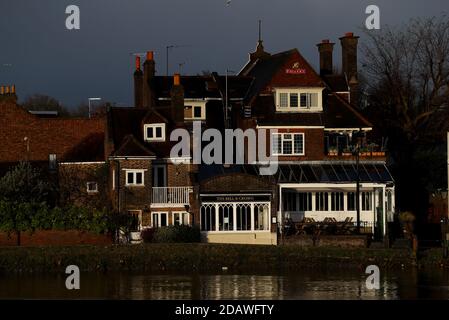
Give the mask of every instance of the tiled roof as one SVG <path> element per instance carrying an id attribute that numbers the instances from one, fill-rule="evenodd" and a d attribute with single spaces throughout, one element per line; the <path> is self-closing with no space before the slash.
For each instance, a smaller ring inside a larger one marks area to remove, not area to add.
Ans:
<path id="1" fill-rule="evenodd" d="M 132 156 L 132 154 L 126 154 L 127 152 L 134 153 L 137 155 L 146 155 L 153 154 L 158 157 L 168 157 L 172 148 L 177 142 L 173 142 L 169 141 L 169 134 L 166 134 L 166 141 L 162 142 L 150 142 L 144 141 L 143 133 L 143 129 L 144 119 L 149 117 L 149 115 L 157 115 L 161 119 L 166 118 L 157 111 L 149 111 L 149 109 L 137 108 L 129 108 L 115 107 L 110 109 L 110 114 L 108 118 L 109 123 L 108 125 L 112 133 L 111 137 L 114 148 L 117 152 L 120 151 L 120 156 L 129 155 L 127 156 Z M 170 133 L 175 127 L 173 123 L 169 122 L 166 125 L 166 132 Z M 129 136 L 133 136 L 134 142 L 127 143 L 126 139 L 130 139 Z M 142 146 L 143 146 L 146 151 L 136 145 L 136 142 Z M 148 123 L 157 123 L 148 121 Z"/>
<path id="2" fill-rule="evenodd" d="M 181 76 L 181 83 L 183 87 L 185 99 L 222 98 L 225 94 L 225 89 L 226 77 L 215 73 L 209 76 Z M 228 78 L 228 96 L 230 99 L 239 98 L 243 99 L 248 91 L 253 79 L 252 77 L 240 77 L 229 75 Z M 159 76 L 155 76 L 155 86 L 156 96 L 159 98 L 170 98 L 170 91 L 173 85 L 173 77 Z"/>
<path id="3" fill-rule="evenodd" d="M 114 156 L 121 157 L 151 157 L 155 156 L 154 152 L 153 152 L 147 147 L 141 144 L 134 136 L 130 134 L 125 137 L 117 151 L 114 152 Z"/>
<path id="4" fill-rule="evenodd" d="M 348 92 L 349 90 L 349 86 L 344 75 L 333 74 L 331 75 L 325 75 L 324 74 L 323 79 L 329 87 L 333 92 Z"/>
<path id="5" fill-rule="evenodd" d="M 263 59 L 259 59 L 255 61 L 250 65 L 244 68 L 244 72 L 240 75 L 255 77 L 247 96 L 248 100 L 252 98 L 256 95 L 264 91 L 269 91 L 274 87 L 324 87 L 325 85 L 320 77 L 310 65 L 302 56 L 296 48 L 291 50 L 275 54 Z"/>
<path id="6" fill-rule="evenodd" d="M 330 94 L 325 97 L 325 111 L 323 115 L 324 119 L 324 124 L 326 128 L 361 128 L 372 127 L 372 124 L 354 108 L 342 98 L 336 94 Z"/>

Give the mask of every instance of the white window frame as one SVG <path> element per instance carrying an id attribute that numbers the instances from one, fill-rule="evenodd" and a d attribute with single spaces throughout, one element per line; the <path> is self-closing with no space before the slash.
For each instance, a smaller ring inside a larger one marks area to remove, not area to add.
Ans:
<path id="1" fill-rule="evenodd" d="M 173 211 L 172 214 L 172 221 L 171 225 L 175 225 L 175 215 L 179 214 L 180 215 L 180 225 L 190 225 L 190 213 L 189 213 L 185 211 Z M 186 224 L 184 222 L 183 215 L 186 215 L 187 219 Z"/>
<path id="2" fill-rule="evenodd" d="M 55 154 L 49 154 L 48 159 L 49 157 L 49 166 L 50 170 L 55 170 L 57 167 L 57 155 Z"/>
<path id="3" fill-rule="evenodd" d="M 273 156 L 304 156 L 305 154 L 305 134 L 302 132 L 292 132 L 288 133 L 276 132 L 278 133 L 273 133 L 271 137 L 271 151 Z M 292 153 L 290 154 L 284 154 L 283 145 L 284 139 L 284 135 L 290 135 L 293 137 L 290 139 L 292 143 Z M 301 135 L 302 137 L 302 152 L 300 153 L 295 153 L 294 147 L 294 143 L 295 135 Z M 274 139 L 275 136 L 279 136 L 280 135 L 281 137 L 280 143 L 281 147 L 281 153 L 279 153 L 273 149 Z"/>
<path id="4" fill-rule="evenodd" d="M 153 124 L 145 124 L 144 127 L 144 137 L 145 141 L 165 141 L 166 137 L 166 124 L 164 123 L 155 123 Z M 153 128 L 153 132 L 154 136 L 156 133 L 156 128 L 161 128 L 161 132 L 162 136 L 161 137 L 157 137 L 153 136 L 154 137 L 148 137 L 148 128 Z"/>
<path id="5" fill-rule="evenodd" d="M 229 233 L 262 233 L 271 232 L 271 203 L 267 201 L 257 201 L 255 202 L 205 202 L 201 203 L 200 210 L 200 228 L 202 233 L 222 233 L 220 234 Z M 250 220 L 251 230 L 237 230 L 237 205 L 250 205 L 251 221 Z M 202 230 L 203 223 L 204 223 L 201 219 L 202 216 L 201 211 L 203 207 L 211 209 L 214 208 L 215 225 L 211 229 L 213 230 Z M 220 216 L 220 207 L 232 209 L 232 222 L 233 220 L 232 228 L 229 228 L 229 223 L 229 219 L 227 224 L 228 228 L 224 228 L 224 222 L 220 231 L 220 224 L 219 226 Z M 255 225 L 255 211 L 256 206 L 266 208 L 266 212 L 262 213 L 264 214 L 262 218 L 264 223 L 264 229 L 257 229 Z"/>
<path id="6" fill-rule="evenodd" d="M 130 187 L 144 187 L 145 185 L 145 169 L 124 169 L 125 173 L 125 186 Z M 137 184 L 136 181 L 136 175 L 137 173 L 141 173 L 142 175 L 142 182 L 141 184 Z M 128 173 L 133 173 L 133 183 L 129 183 L 128 180 Z"/>
<path id="7" fill-rule="evenodd" d="M 98 193 L 98 183 L 95 181 L 89 181 L 86 183 L 86 187 L 87 193 L 91 194 L 96 193 Z M 95 190 L 90 190 L 89 187 L 90 184 L 95 184 Z"/>
<path id="8" fill-rule="evenodd" d="M 166 215 L 167 222 L 166 226 L 170 226 L 169 215 L 167 211 L 159 211 L 157 212 L 151 212 L 151 225 L 154 229 L 155 225 L 154 227 L 153 215 L 157 215 L 157 219 L 158 219 L 156 228 L 157 227 L 158 228 L 162 227 L 161 224 L 161 215 Z"/>
<path id="9" fill-rule="evenodd" d="M 186 100 L 184 104 L 184 108 L 191 107 L 192 109 L 192 116 L 190 117 L 185 117 L 185 120 L 206 120 L 206 102 L 200 101 L 192 101 Z M 201 109 L 201 116 L 199 117 L 195 117 L 194 112 L 196 107 L 200 107 Z"/>
<path id="10" fill-rule="evenodd" d="M 275 88 L 275 101 L 276 111 L 283 112 L 315 112 L 323 110 L 323 93 L 324 88 L 313 87 L 311 88 Z M 301 107 L 301 94 L 317 94 L 317 106 L 310 106 L 310 101 L 308 107 Z M 296 94 L 298 98 L 298 105 L 293 107 L 291 105 L 291 94 Z M 287 106 L 281 107 L 281 100 L 280 98 L 281 94 L 287 94 Z"/>

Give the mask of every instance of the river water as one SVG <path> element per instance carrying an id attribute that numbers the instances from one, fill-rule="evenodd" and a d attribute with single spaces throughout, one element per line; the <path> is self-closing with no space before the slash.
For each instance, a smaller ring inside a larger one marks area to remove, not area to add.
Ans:
<path id="1" fill-rule="evenodd" d="M 17 276 L 0 276 L 0 299 L 138 299 L 295 299 L 449 299 L 449 272 L 440 270 L 426 271 L 409 270 L 381 273 L 380 290 L 370 290 L 366 288 L 366 275 L 361 271 L 306 271 L 278 275 L 268 274 L 242 274 L 238 275 L 225 273 L 212 275 L 202 274 L 164 274 L 160 275 L 148 274 L 115 273 L 101 274 L 81 274 L 80 282 L 81 286 L 80 290 L 66 290 L 65 285 L 65 274 L 40 276 L 35 275 Z"/>

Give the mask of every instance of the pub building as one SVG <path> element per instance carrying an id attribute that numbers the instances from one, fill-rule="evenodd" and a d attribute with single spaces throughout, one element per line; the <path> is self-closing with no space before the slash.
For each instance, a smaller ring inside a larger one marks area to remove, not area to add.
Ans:
<path id="1" fill-rule="evenodd" d="M 258 42 L 255 52 L 249 54 L 249 60 L 236 76 L 212 74 L 201 76 L 157 76 L 153 53 L 149 52 L 142 66 L 138 56 L 134 76 L 135 108 L 112 108 L 108 111 L 105 138 L 105 153 L 111 164 L 110 177 L 110 196 L 115 209 L 135 216 L 135 240 L 139 240 L 139 232 L 145 228 L 155 228 L 177 224 L 194 224 L 200 227 L 204 241 L 222 243 L 277 244 L 281 225 L 288 219 L 294 221 L 310 218 L 319 221 L 330 218 L 340 221 L 357 221 L 357 203 L 360 203 L 360 219 L 362 227 L 381 237 L 387 233 L 387 222 L 393 221 L 395 184 L 386 165 L 385 147 L 382 141 L 375 141 L 373 126 L 359 111 L 360 99 L 357 70 L 357 37 L 347 32 L 340 40 L 342 49 L 342 72 L 336 75 L 333 64 L 333 44 L 327 39 L 318 44 L 320 71 L 316 72 L 297 49 L 271 54 L 265 51 L 262 40 Z M 275 129 L 276 133 L 267 137 L 268 150 L 277 157 L 278 171 L 270 176 L 261 175 L 258 164 L 228 165 L 216 165 L 194 164 L 190 155 L 173 160 L 169 153 L 175 142 L 170 142 L 170 133 L 180 127 L 192 131 L 192 121 L 200 121 L 203 128 L 230 129 Z"/>

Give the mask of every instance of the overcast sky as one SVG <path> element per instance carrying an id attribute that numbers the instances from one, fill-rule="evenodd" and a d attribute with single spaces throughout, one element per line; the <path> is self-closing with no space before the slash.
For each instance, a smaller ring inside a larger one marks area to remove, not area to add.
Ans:
<path id="1" fill-rule="evenodd" d="M 165 75 L 165 46 L 170 45 L 183 45 L 187 46 L 173 49 L 170 54 L 170 73 L 177 71 L 180 63 L 184 63 L 182 74 L 197 74 L 204 70 L 216 71 L 223 74 L 226 69 L 238 71 L 247 61 L 248 53 L 254 50 L 257 40 L 259 18 L 263 21 L 262 33 L 266 50 L 273 53 L 297 47 L 315 68 L 318 64 L 318 53 L 315 45 L 322 39 L 336 40 L 346 32 L 352 31 L 358 34 L 366 19 L 365 9 L 370 3 L 380 6 L 382 26 L 406 23 L 411 17 L 429 17 L 449 12 L 449 0 L 232 0 L 229 6 L 226 0 L 9 0 L 0 0 L 0 84 L 16 84 L 20 100 L 33 93 L 47 94 L 70 106 L 76 105 L 90 97 L 98 97 L 124 105 L 132 105 L 132 75 L 134 67 L 133 57 L 129 53 L 154 50 L 158 74 Z M 65 8 L 70 4 L 78 5 L 81 11 L 81 30 L 70 31 L 65 28 Z M 335 63 L 340 65 L 340 44 L 335 46 Z"/>

